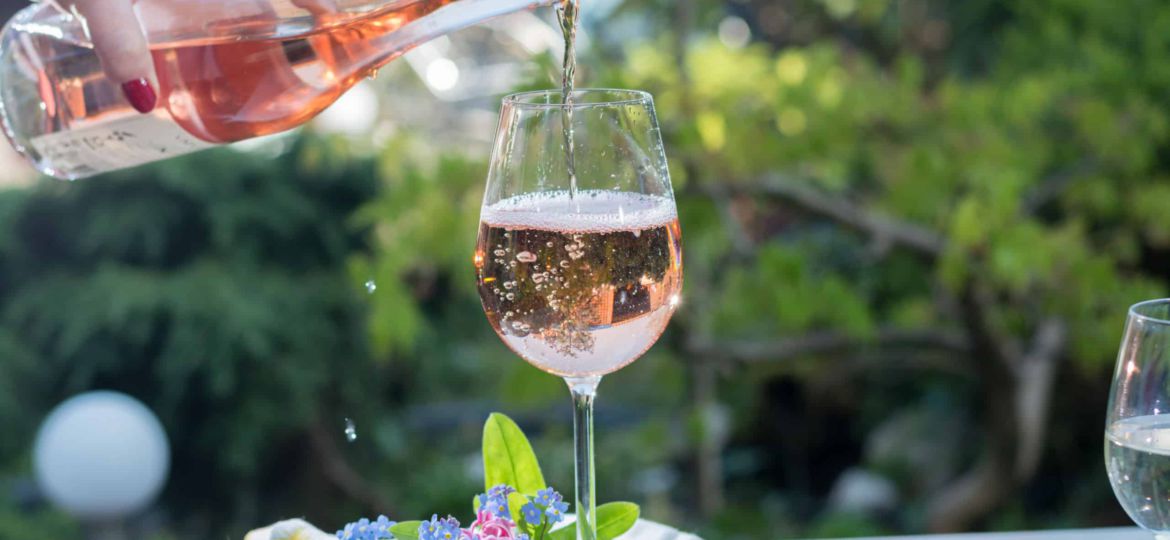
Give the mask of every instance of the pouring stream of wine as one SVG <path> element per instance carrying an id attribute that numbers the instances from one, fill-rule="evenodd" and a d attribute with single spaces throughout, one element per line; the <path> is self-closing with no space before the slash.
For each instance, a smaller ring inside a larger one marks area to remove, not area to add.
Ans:
<path id="1" fill-rule="evenodd" d="M 556 9 L 557 17 L 563 33 L 565 50 L 564 51 L 562 81 L 563 127 L 567 167 L 570 178 L 570 197 L 575 199 L 577 191 L 577 180 L 575 166 L 573 127 L 573 110 L 572 110 L 576 60 L 575 45 L 575 39 L 579 13 L 580 0 L 562 0 Z"/>

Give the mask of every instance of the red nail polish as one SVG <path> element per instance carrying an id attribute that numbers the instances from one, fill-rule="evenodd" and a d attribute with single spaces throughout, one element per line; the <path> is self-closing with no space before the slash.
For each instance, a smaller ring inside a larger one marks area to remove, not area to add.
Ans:
<path id="1" fill-rule="evenodd" d="M 124 94 L 129 102 L 135 109 L 141 113 L 148 113 L 153 110 L 157 102 L 157 96 L 153 88 L 147 80 L 141 78 L 134 80 L 128 81 L 122 84 Z"/>

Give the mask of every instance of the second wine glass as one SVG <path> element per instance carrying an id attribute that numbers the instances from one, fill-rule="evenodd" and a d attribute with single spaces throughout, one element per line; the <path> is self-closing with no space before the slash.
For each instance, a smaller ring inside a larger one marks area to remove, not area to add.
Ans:
<path id="1" fill-rule="evenodd" d="M 681 234 L 666 161 L 651 97 L 643 92 L 623 90 L 581 90 L 574 93 L 571 105 L 563 105 L 560 91 L 529 92 L 505 98 L 485 196 L 475 260 L 479 291 L 487 318 L 501 339 L 516 353 L 537 368 L 565 379 L 573 395 L 578 539 L 593 540 L 596 536 L 592 433 L 592 406 L 601 377 L 633 362 L 657 341 L 678 305 L 682 283 Z"/>
<path id="2" fill-rule="evenodd" d="M 1114 374 L 1106 423 L 1105 456 L 1108 476 L 1118 501 L 1135 523 L 1155 535 L 1158 540 L 1170 540 L 1170 300 L 1154 300 L 1133 305 L 1129 312 Z"/>

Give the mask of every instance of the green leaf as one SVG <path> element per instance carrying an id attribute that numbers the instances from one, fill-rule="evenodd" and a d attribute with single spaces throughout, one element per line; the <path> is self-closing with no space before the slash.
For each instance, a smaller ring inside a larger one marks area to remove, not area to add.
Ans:
<path id="1" fill-rule="evenodd" d="M 489 416 L 484 428 L 483 441 L 483 453 L 485 477 L 485 490 L 503 484 L 511 486 L 523 494 L 534 494 L 546 486 L 539 464 L 528 440 L 518 426 L 508 416 L 498 413 L 494 413 Z"/>
<path id="2" fill-rule="evenodd" d="M 615 502 L 605 504 L 597 508 L 598 524 L 597 536 L 598 540 L 612 540 L 625 533 L 633 527 L 639 518 L 641 510 L 637 504 L 626 502 Z"/>
<path id="3" fill-rule="evenodd" d="M 614 540 L 631 529 L 637 521 L 640 515 L 640 509 L 637 504 L 626 502 L 615 502 L 602 505 L 597 508 L 597 540 Z M 571 525 L 551 532 L 548 536 L 549 540 L 576 540 L 576 525 Z"/>
<path id="4" fill-rule="evenodd" d="M 570 524 L 549 532 L 546 538 L 548 540 L 576 540 L 576 522 Z"/>
<path id="5" fill-rule="evenodd" d="M 421 521 L 408 521 L 406 522 L 400 522 L 393 526 L 389 530 L 394 536 L 396 540 L 418 540 L 418 530 L 422 523 Z"/>
<path id="6" fill-rule="evenodd" d="M 522 506 L 529 502 L 529 498 L 528 497 L 517 492 L 514 492 L 508 495 L 508 504 L 510 513 L 514 522 L 520 523 L 522 514 L 521 511 Z"/>

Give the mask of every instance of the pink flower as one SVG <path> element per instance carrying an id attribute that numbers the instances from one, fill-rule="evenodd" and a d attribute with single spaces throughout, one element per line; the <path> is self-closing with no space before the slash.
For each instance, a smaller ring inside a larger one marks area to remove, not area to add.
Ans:
<path id="1" fill-rule="evenodd" d="M 514 524 L 509 521 L 501 519 L 496 519 L 483 524 L 481 528 L 481 533 L 485 539 L 490 538 L 502 540 L 512 540 L 514 536 L 513 532 Z"/>
<path id="2" fill-rule="evenodd" d="M 473 529 L 482 524 L 492 520 L 497 519 L 495 515 L 489 510 L 483 507 L 477 512 L 477 513 L 475 522 L 469 527 Z"/>
<path id="3" fill-rule="evenodd" d="M 477 519 L 468 529 L 464 529 L 464 535 L 471 540 L 516 540 L 515 523 L 510 520 L 497 517 L 488 512 L 478 512 Z"/>

